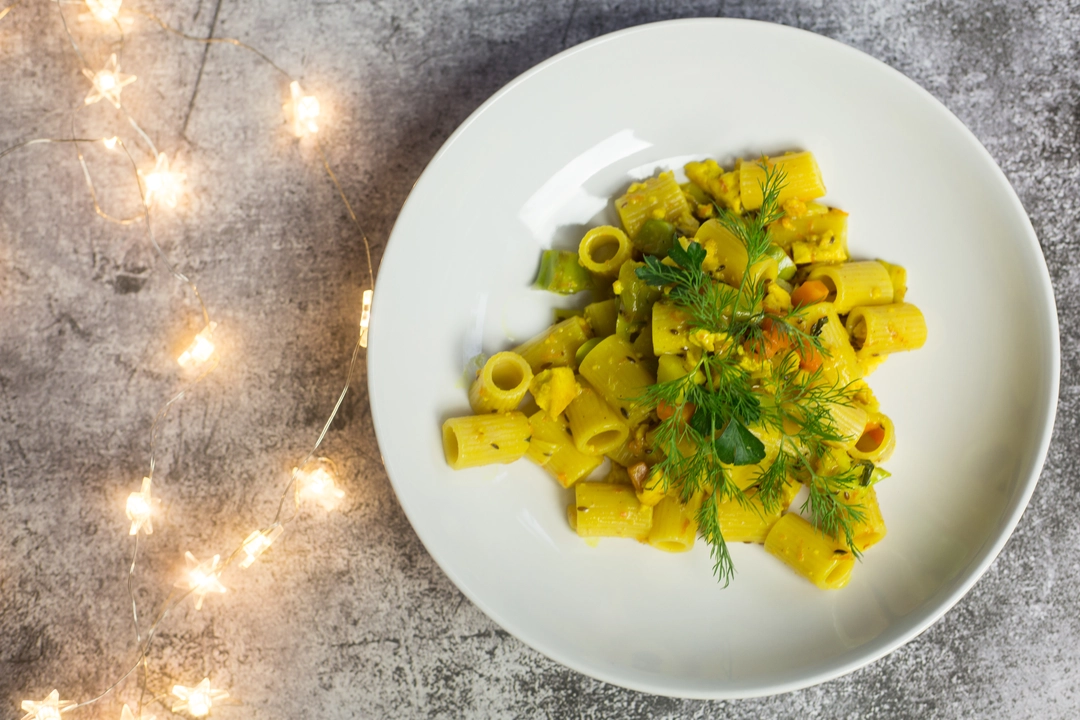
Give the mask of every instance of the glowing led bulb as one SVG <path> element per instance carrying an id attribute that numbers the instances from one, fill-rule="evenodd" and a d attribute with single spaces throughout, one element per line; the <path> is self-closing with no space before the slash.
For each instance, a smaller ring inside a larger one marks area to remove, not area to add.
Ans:
<path id="1" fill-rule="evenodd" d="M 212 339 L 213 332 L 218 323 L 212 321 L 197 334 L 189 346 L 178 358 L 178 363 L 185 368 L 193 367 L 202 363 L 210 358 L 215 349 Z"/>
<path id="2" fill-rule="evenodd" d="M 85 98 L 85 104 L 92 104 L 107 98 L 115 107 L 120 108 L 120 95 L 122 88 L 136 81 L 136 76 L 119 73 L 117 58 L 113 53 L 103 69 L 96 72 L 84 68 L 83 73 L 92 82 L 92 88 Z"/>
<path id="3" fill-rule="evenodd" d="M 59 720 L 62 712 L 72 707 L 75 703 L 68 701 L 61 701 L 57 690 L 55 688 L 43 701 L 23 700 L 20 708 L 27 713 L 22 720 Z"/>
<path id="4" fill-rule="evenodd" d="M 211 688 L 209 679 L 206 678 L 194 687 L 187 687 L 175 684 L 171 692 L 181 701 L 173 706 L 173 712 L 186 712 L 194 717 L 204 717 L 209 714 L 215 702 L 228 697 L 228 692 Z"/>
<path id="5" fill-rule="evenodd" d="M 135 716 L 128 705 L 125 703 L 122 709 L 120 720 L 136 720 Z M 140 714 L 138 720 L 156 720 L 156 716 L 152 715 Z"/>
<path id="6" fill-rule="evenodd" d="M 114 136 L 109 138 L 103 138 L 102 141 L 106 149 L 110 150 L 114 150 L 116 146 L 118 141 L 118 137 Z"/>
<path id="7" fill-rule="evenodd" d="M 195 610 L 201 609 L 206 593 L 225 593 L 226 589 L 219 580 L 220 566 L 220 555 L 215 555 L 210 559 L 200 563 L 191 552 L 185 552 L 185 558 L 188 566 L 184 577 L 175 586 L 187 588 L 195 597 Z"/>
<path id="8" fill-rule="evenodd" d="M 127 499 L 126 508 L 126 514 L 131 523 L 129 534 L 136 535 L 141 529 L 148 535 L 153 533 L 152 518 L 151 477 L 143 477 L 141 491 L 131 493 Z"/>
<path id="9" fill-rule="evenodd" d="M 239 564 L 241 568 L 249 568 L 259 556 L 283 533 L 284 529 L 281 525 L 277 525 L 267 533 L 262 532 L 257 530 L 252 532 L 245 540 L 243 544 L 242 549 L 246 556 Z"/>
<path id="10" fill-rule="evenodd" d="M 320 114 L 319 102 L 315 97 L 303 95 L 299 83 L 293 80 L 290 84 L 290 91 L 291 99 L 287 106 L 288 112 L 291 116 L 294 135 L 301 137 L 308 134 L 317 133 L 319 128 L 315 120 Z"/>
<path id="11" fill-rule="evenodd" d="M 364 291 L 362 301 L 362 312 L 360 320 L 360 330 L 359 343 L 361 347 L 367 348 L 368 344 L 368 333 L 370 321 L 371 304 L 373 291 L 369 289 Z"/>
<path id="12" fill-rule="evenodd" d="M 158 198 L 171 208 L 175 208 L 182 190 L 182 184 L 186 178 L 186 174 L 170 170 L 168 156 L 164 153 L 157 153 L 154 168 L 148 172 L 138 171 L 143 184 L 145 204 L 150 208 Z"/>
<path id="13" fill-rule="evenodd" d="M 114 21 L 118 16 L 122 4 L 122 0 L 86 0 L 86 4 L 90 11 L 90 13 L 97 21 L 108 23 Z"/>
<path id="14" fill-rule="evenodd" d="M 298 506 L 303 502 L 309 500 L 314 501 L 328 511 L 333 510 L 344 496 L 344 491 L 337 487 L 335 479 L 336 471 L 332 462 L 326 458 L 320 458 L 309 463 L 302 468 L 294 468 L 295 486 L 295 499 Z"/>

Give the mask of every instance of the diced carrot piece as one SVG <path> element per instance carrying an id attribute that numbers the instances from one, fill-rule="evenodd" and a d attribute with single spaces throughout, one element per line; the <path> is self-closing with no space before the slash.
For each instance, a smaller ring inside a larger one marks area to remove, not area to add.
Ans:
<path id="1" fill-rule="evenodd" d="M 750 343 L 751 347 L 746 348 L 756 355 L 763 355 L 767 359 L 771 358 L 779 352 L 790 347 L 790 339 L 786 333 L 782 332 L 772 318 L 767 317 L 760 323 L 763 335 L 761 343 Z"/>
<path id="2" fill-rule="evenodd" d="M 675 407 L 669 404 L 665 401 L 661 400 L 657 406 L 656 412 L 660 420 L 666 420 L 672 417 L 675 412 Z M 695 410 L 694 404 L 690 403 L 685 403 L 682 408 L 682 418 L 684 422 L 688 422 Z"/>
<path id="3" fill-rule="evenodd" d="M 818 370 L 824 362 L 824 358 L 814 345 L 808 345 L 799 351 L 800 359 L 800 368 L 805 371 L 813 373 Z"/>
<path id="4" fill-rule="evenodd" d="M 798 308 L 817 303 L 826 300 L 829 294 L 829 289 L 824 283 L 816 280 L 808 280 L 802 284 L 791 293 L 791 301 L 793 306 Z"/>

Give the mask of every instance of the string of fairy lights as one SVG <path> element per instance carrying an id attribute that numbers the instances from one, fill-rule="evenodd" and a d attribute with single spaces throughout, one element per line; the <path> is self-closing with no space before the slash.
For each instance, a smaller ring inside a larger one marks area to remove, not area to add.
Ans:
<path id="1" fill-rule="evenodd" d="M 169 693 L 153 693 L 148 687 L 149 666 L 154 639 L 171 612 L 189 599 L 199 611 L 207 595 L 226 593 L 223 573 L 234 564 L 241 570 L 249 569 L 285 531 L 304 505 L 317 505 L 330 512 L 346 494 L 337 483 L 337 470 L 331 459 L 318 456 L 319 449 L 346 396 L 361 349 L 366 348 L 374 282 L 370 243 L 318 139 L 320 110 L 318 99 L 305 93 L 299 83 L 258 49 L 232 38 L 202 38 L 183 33 L 148 11 L 121 7 L 124 0 L 44 0 L 56 6 L 63 29 L 90 87 L 81 104 L 71 114 L 71 137 L 34 138 L 0 150 L 0 158 L 40 144 L 74 145 L 95 212 L 105 221 L 123 225 L 143 224 L 147 239 L 165 268 L 191 291 L 201 310 L 203 325 L 176 360 L 188 383 L 162 405 L 150 428 L 149 472 L 127 498 L 125 508 L 132 551 L 126 580 L 136 643 L 136 659 L 118 679 L 96 696 L 83 701 L 64 700 L 56 688 L 41 700 L 26 699 L 22 702 L 23 720 L 57 720 L 66 713 L 101 702 L 134 674 L 139 682 L 139 699 L 134 709 L 125 702 L 119 709 L 120 720 L 155 720 L 144 708 L 153 701 L 174 712 L 198 718 L 208 716 L 216 705 L 229 701 L 229 691 L 212 685 L 208 676 L 190 685 L 174 684 Z M 288 95 L 283 107 L 286 120 L 296 138 L 311 138 L 326 172 L 364 244 L 369 284 L 363 292 L 358 336 L 350 358 L 344 386 L 311 451 L 293 468 L 280 494 L 276 514 L 270 522 L 252 530 L 232 552 L 200 558 L 188 551 L 185 555 L 186 568 L 148 626 L 144 628 L 133 586 L 142 537 L 152 535 L 159 501 L 154 492 L 158 432 L 171 407 L 217 367 L 218 359 L 213 337 L 218 327 L 195 283 L 172 264 L 154 236 L 152 219 L 157 212 L 176 208 L 184 191 L 186 175 L 171 165 L 169 156 L 160 150 L 122 103 L 122 91 L 139 79 L 121 70 L 123 43 L 137 16 L 151 21 L 170 34 L 189 41 L 233 45 L 253 54 L 286 79 Z M 138 214 L 128 218 L 116 217 L 103 209 L 82 147 L 99 142 L 106 150 L 122 153 L 130 167 L 142 202 Z M 118 115 L 135 132 L 136 146 L 130 146 L 117 135 L 95 138 L 77 137 L 75 119 L 78 110 L 105 100 L 116 108 Z M 90 67 L 70 27 L 64 6 L 79 6 L 77 21 L 105 33 L 118 32 L 107 61 L 99 68 Z M 0 9 L 0 21 L 29 0 L 17 0 Z M 132 151 L 141 143 L 151 162 L 141 167 Z"/>

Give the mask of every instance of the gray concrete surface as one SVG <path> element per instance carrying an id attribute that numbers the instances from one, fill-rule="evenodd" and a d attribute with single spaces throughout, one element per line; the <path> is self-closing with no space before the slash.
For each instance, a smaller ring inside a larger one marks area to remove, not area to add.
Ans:
<path id="1" fill-rule="evenodd" d="M 1060 408 L 1049 459 L 1030 506 L 1004 552 L 970 594 L 929 631 L 888 657 L 842 679 L 783 696 L 740 702 L 696 702 L 652 697 L 610 686 L 562 668 L 509 636 L 463 598 L 429 558 L 402 513 L 378 459 L 361 368 L 325 451 L 339 462 L 348 496 L 343 512 L 297 522 L 270 561 L 229 579 L 228 596 L 210 596 L 199 614 L 186 605 L 164 624 L 150 664 L 148 688 L 161 697 L 173 683 L 194 684 L 206 674 L 242 702 L 214 713 L 223 718 L 510 718 L 1074 718 L 1080 716 L 1080 499 L 1077 424 L 1080 419 L 1080 234 L 1077 230 L 1080 127 L 1080 10 L 1074 1 L 713 2 L 562 0 L 312 2 L 185 0 L 151 6 L 129 0 L 193 34 L 240 37 L 263 49 L 323 99 L 326 148 L 375 243 L 376 261 L 409 188 L 440 144 L 477 105 L 514 76 L 570 45 L 625 26 L 674 17 L 726 15 L 782 22 L 837 38 L 890 64 L 930 90 L 967 124 L 1000 163 L 1031 215 L 1053 276 L 1061 321 L 1063 356 Z M 118 227 L 93 215 L 72 146 L 32 147 L 0 161 L 0 717 L 19 718 L 18 702 L 59 688 L 64 698 L 87 699 L 109 684 L 132 660 L 133 639 L 124 579 L 130 550 L 122 504 L 147 469 L 149 427 L 160 403 L 180 386 L 171 354 L 200 321 L 190 295 L 156 262 L 139 227 Z M 309 449 L 341 386 L 365 276 L 361 246 L 310 147 L 297 150 L 280 121 L 284 87 L 276 74 L 237 48 L 183 42 L 136 18 L 124 48 L 122 67 L 140 79 L 124 91 L 125 102 L 163 151 L 178 153 L 190 180 L 187 199 L 177 211 L 156 218 L 159 237 L 168 257 L 197 280 L 221 329 L 222 366 L 175 409 L 163 426 L 159 475 L 164 511 L 141 558 L 134 589 L 144 613 L 164 601 L 184 550 L 202 554 L 232 546 L 270 512 L 290 464 Z M 69 115 L 88 89 L 51 1 L 26 0 L 0 24 L 0 148 L 29 137 L 68 135 Z M 129 174 L 117 159 L 98 148 L 87 150 L 106 202 L 120 212 L 134 208 Z M 75 18 L 81 7 L 61 4 L 93 65 L 104 61 L 110 47 Z M 79 132 L 94 136 L 119 125 L 112 109 L 101 103 L 77 114 Z M 138 696 L 130 680 L 99 705 L 64 717 L 117 718 L 120 702 Z"/>

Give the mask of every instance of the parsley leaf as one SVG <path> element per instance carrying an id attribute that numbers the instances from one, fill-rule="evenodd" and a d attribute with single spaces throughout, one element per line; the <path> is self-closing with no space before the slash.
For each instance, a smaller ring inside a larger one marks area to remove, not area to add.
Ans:
<path id="1" fill-rule="evenodd" d="M 739 420 L 732 418 L 723 432 L 715 441 L 716 456 L 723 462 L 734 465 L 745 465 L 756 464 L 765 458 L 765 448 L 762 442 L 747 428 Z"/>

